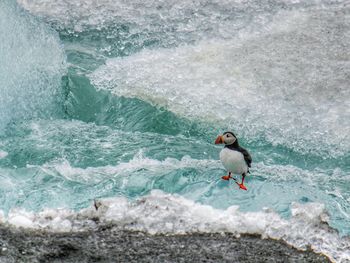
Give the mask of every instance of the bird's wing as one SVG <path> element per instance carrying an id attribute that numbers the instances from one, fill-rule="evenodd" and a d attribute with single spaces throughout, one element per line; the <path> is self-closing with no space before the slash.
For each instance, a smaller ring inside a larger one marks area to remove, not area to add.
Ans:
<path id="1" fill-rule="evenodd" d="M 248 151 L 245 149 L 241 147 L 240 147 L 241 148 L 240 150 L 244 157 L 246 163 L 248 167 L 251 167 L 252 159 L 252 158 Z"/>

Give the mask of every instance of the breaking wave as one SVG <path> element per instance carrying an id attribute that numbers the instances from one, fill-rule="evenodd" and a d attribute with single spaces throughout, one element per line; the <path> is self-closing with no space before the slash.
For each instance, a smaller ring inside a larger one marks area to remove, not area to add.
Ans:
<path id="1" fill-rule="evenodd" d="M 61 82 L 61 78 L 65 71 L 65 56 L 64 51 L 57 34 L 45 24 L 41 22 L 18 7 L 14 1 L 8 0 L 0 1 L 0 40 L 1 44 L 0 55 L 1 59 L 0 66 L 0 130 L 4 129 L 9 122 L 29 118 L 47 117 L 60 111 L 60 105 L 57 103 L 62 99 Z"/>
<path id="2" fill-rule="evenodd" d="M 285 145 L 299 152 L 316 154 L 327 158 L 347 156 L 350 148 L 350 118 L 349 105 L 350 91 L 348 87 L 349 77 L 347 73 L 349 66 L 348 58 L 341 56 L 349 50 L 349 38 L 336 29 L 345 20 L 337 18 L 337 11 L 319 11 L 317 17 L 313 11 L 303 12 L 280 12 L 274 19 L 264 32 L 242 33 L 231 40 L 223 40 L 217 39 L 170 49 L 145 50 L 127 57 L 110 59 L 91 75 L 92 81 L 97 88 L 107 90 L 118 96 L 135 97 L 166 108 L 181 116 L 193 119 L 215 123 L 220 123 L 222 127 L 234 127 L 239 134 L 249 138 L 263 137 L 274 145 Z M 335 42 L 338 48 L 334 47 Z"/>

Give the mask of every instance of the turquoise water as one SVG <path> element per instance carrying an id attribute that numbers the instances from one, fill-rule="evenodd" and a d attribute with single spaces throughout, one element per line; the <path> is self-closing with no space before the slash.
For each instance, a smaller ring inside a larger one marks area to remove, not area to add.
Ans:
<path id="1" fill-rule="evenodd" d="M 209 2 L 155 3 L 151 1 L 126 3 L 106 1 L 105 6 L 83 1 L 69 4 L 53 3 L 48 7 L 45 1 L 7 1 L 0 2 L 0 111 L 0 209 L 6 213 L 15 207 L 37 212 L 47 208 L 68 208 L 78 210 L 90 206 L 93 199 L 122 196 L 132 199 L 149 194 L 154 188 L 221 209 L 239 204 L 241 211 L 260 211 L 267 206 L 288 219 L 292 203 L 322 202 L 331 216 L 330 224 L 343 235 L 350 235 L 350 102 L 349 75 L 350 11 L 345 2 L 297 2 L 293 4 L 281 1 Z M 247 181 L 248 192 L 239 191 L 235 186 L 219 179 L 226 173 L 218 160 L 221 148 L 214 145 L 215 136 L 229 129 L 238 134 L 239 142 L 253 155 L 253 166 Z"/>

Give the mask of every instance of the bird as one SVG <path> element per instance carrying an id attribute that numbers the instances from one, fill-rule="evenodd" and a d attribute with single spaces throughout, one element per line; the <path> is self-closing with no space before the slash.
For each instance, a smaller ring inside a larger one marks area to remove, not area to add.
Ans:
<path id="1" fill-rule="evenodd" d="M 236 136 L 233 132 L 227 131 L 217 137 L 214 144 L 225 144 L 224 148 L 220 151 L 220 159 L 223 165 L 228 172 L 228 175 L 222 176 L 222 179 L 225 180 L 233 179 L 239 187 L 240 189 L 247 190 L 246 186 L 244 184 L 244 180 L 251 166 L 252 158 L 248 151 L 239 145 L 238 140 Z M 233 174 L 238 174 L 242 175 L 242 182 L 238 183 L 236 179 L 230 175 Z"/>

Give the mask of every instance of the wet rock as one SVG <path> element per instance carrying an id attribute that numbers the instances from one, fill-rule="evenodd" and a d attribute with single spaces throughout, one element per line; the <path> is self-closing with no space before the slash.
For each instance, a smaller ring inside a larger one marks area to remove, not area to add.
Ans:
<path id="1" fill-rule="evenodd" d="M 242 235 L 239 239 L 232 234 L 200 233 L 181 235 L 152 235 L 141 232 L 135 232 L 121 229 L 117 226 L 107 225 L 93 230 L 81 232 L 55 233 L 43 231 L 16 229 L 0 226 L 0 240 L 2 249 L 0 251 L 0 262 L 8 263 L 17 262 L 48 262 L 52 263 L 65 262 L 71 263 L 98 262 L 331 262 L 328 258 L 310 251 L 300 251 L 280 241 L 269 239 L 263 239 L 256 235 Z"/>

